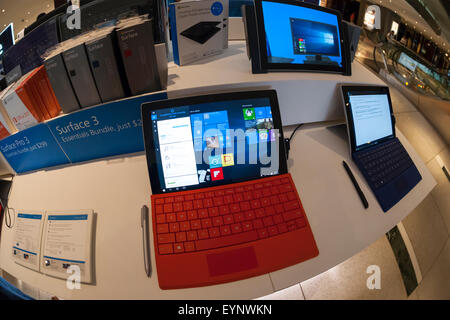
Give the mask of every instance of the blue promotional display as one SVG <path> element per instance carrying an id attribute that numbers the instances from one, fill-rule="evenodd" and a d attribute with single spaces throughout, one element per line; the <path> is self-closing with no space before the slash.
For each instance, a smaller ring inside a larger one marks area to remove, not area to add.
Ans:
<path id="1" fill-rule="evenodd" d="M 0 141 L 0 150 L 15 172 L 20 173 L 61 165 L 103 158 L 118 155 L 144 151 L 141 114 L 141 104 L 157 100 L 167 99 L 167 92 L 151 94 L 114 102 L 83 110 L 43 123 L 19 132 Z"/>
<path id="2" fill-rule="evenodd" d="M 20 173 L 31 171 L 43 168 L 51 167 L 70 163 L 70 161 L 61 149 L 46 124 L 39 124 L 35 126 L 8 137 L 0 141 L 0 150 L 8 162 L 15 172 Z"/>
<path id="3" fill-rule="evenodd" d="M 83 110 L 48 122 L 47 124 L 61 147 L 73 164 L 74 163 L 123 154 L 139 152 L 144 150 L 141 115 L 140 107 L 142 103 L 168 98 L 166 92 L 151 95 L 147 95 L 106 104 L 93 108 Z"/>

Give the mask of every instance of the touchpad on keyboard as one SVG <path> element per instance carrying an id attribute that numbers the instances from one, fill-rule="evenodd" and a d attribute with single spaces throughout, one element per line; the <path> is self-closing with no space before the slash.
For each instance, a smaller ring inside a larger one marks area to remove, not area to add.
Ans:
<path id="1" fill-rule="evenodd" d="M 221 253 L 209 254 L 206 256 L 208 264 L 210 276 L 219 276 L 227 274 L 232 273 L 243 271 L 257 267 L 258 265 L 255 252 L 253 247 L 246 247 L 244 248 L 227 251 Z"/>

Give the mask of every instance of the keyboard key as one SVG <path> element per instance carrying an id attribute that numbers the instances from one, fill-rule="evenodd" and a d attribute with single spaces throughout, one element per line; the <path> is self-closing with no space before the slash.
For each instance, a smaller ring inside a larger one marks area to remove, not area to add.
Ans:
<path id="1" fill-rule="evenodd" d="M 271 204 L 276 204 L 280 203 L 280 198 L 279 200 L 278 196 L 274 195 L 276 196 L 271 196 L 269 199 Z"/>
<path id="2" fill-rule="evenodd" d="M 247 222 L 242 223 L 242 229 L 244 232 L 249 231 L 253 229 L 253 226 L 251 221 L 247 221 Z"/>
<path id="3" fill-rule="evenodd" d="M 254 190 L 253 196 L 254 194 L 254 199 L 258 199 L 263 197 L 263 193 L 262 190 L 256 190 L 255 192 Z"/>
<path id="4" fill-rule="evenodd" d="M 177 215 L 177 220 L 178 222 L 187 220 L 187 217 L 185 212 L 179 212 Z"/>
<path id="5" fill-rule="evenodd" d="M 263 228 L 264 224 L 263 226 L 263 222 L 262 219 L 255 219 L 253 222 L 253 224 L 254 228 L 259 229 L 259 228 Z"/>
<path id="6" fill-rule="evenodd" d="M 223 215 L 224 224 L 230 224 L 234 223 L 234 219 L 232 215 L 225 215 L 224 217 Z"/>
<path id="7" fill-rule="evenodd" d="M 186 232 L 180 232 L 176 233 L 176 242 L 185 242 L 186 240 Z"/>
<path id="8" fill-rule="evenodd" d="M 300 228 L 302 228 L 306 226 L 306 222 L 304 218 L 300 218 L 302 219 L 296 219 L 297 226 Z"/>
<path id="9" fill-rule="evenodd" d="M 163 205 L 164 214 L 165 213 L 169 213 L 173 212 L 173 207 L 172 203 L 167 203 Z"/>
<path id="10" fill-rule="evenodd" d="M 234 202 L 239 202 L 244 201 L 243 195 L 242 193 L 238 193 L 234 195 Z"/>
<path id="11" fill-rule="evenodd" d="M 251 184 L 249 185 L 244 186 L 244 190 L 246 191 L 250 191 L 254 190 L 253 184 L 252 186 Z"/>
<path id="12" fill-rule="evenodd" d="M 284 207 L 286 211 L 293 210 L 299 208 L 299 203 L 296 201 L 288 201 L 290 202 L 284 203 Z"/>
<path id="13" fill-rule="evenodd" d="M 234 190 L 230 188 L 231 189 L 225 189 L 225 194 L 227 195 L 234 194 Z"/>
<path id="14" fill-rule="evenodd" d="M 282 204 L 276 204 L 278 205 L 274 205 L 275 211 L 275 213 L 281 213 L 285 212 L 284 208 Z"/>
<path id="15" fill-rule="evenodd" d="M 203 200 L 194 200 L 193 203 L 193 208 L 195 209 L 199 209 L 203 208 Z"/>
<path id="16" fill-rule="evenodd" d="M 189 221 L 183 221 L 185 222 L 180 222 L 180 231 L 186 231 L 190 230 L 190 225 Z"/>
<path id="17" fill-rule="evenodd" d="M 156 217 L 156 222 L 157 224 L 161 223 L 165 223 L 166 221 L 166 215 L 162 214 L 157 214 Z"/>
<path id="18" fill-rule="evenodd" d="M 234 202 L 233 197 L 232 195 L 226 195 L 224 198 L 224 203 L 226 204 L 230 204 Z"/>
<path id="19" fill-rule="evenodd" d="M 155 199 L 155 204 L 159 205 L 164 204 L 164 198 L 158 198 L 160 199 Z"/>
<path id="20" fill-rule="evenodd" d="M 241 212 L 242 211 L 246 211 L 251 209 L 250 204 L 248 201 L 244 201 L 239 204 Z"/>
<path id="21" fill-rule="evenodd" d="M 262 206 L 265 207 L 269 205 L 270 205 L 270 200 L 268 198 L 264 198 L 260 200 Z"/>
<path id="22" fill-rule="evenodd" d="M 209 233 L 207 229 L 202 229 L 198 231 L 198 238 L 201 239 L 205 239 L 209 238 Z"/>
<path id="23" fill-rule="evenodd" d="M 182 253 L 184 252 L 184 248 L 183 243 L 177 243 L 175 244 L 174 245 L 174 253 Z"/>
<path id="24" fill-rule="evenodd" d="M 278 187 L 271 187 L 271 194 L 276 195 L 280 193 L 280 191 Z"/>
<path id="25" fill-rule="evenodd" d="M 176 202 L 183 202 L 184 201 L 184 197 L 182 196 L 176 196 L 174 200 Z"/>
<path id="26" fill-rule="evenodd" d="M 165 198 L 165 203 L 173 203 L 174 201 L 174 197 L 167 197 L 169 198 Z"/>
<path id="27" fill-rule="evenodd" d="M 296 211 L 292 211 L 284 213 L 283 214 L 283 219 L 286 221 L 288 221 L 299 218 L 302 218 L 303 216 L 302 212 L 299 210 L 294 210 Z"/>
<path id="28" fill-rule="evenodd" d="M 254 185 L 255 190 L 256 189 L 260 189 L 264 188 L 264 187 L 263 183 L 258 183 Z"/>
<path id="29" fill-rule="evenodd" d="M 253 194 L 249 192 L 245 193 L 244 194 L 244 200 L 246 201 L 253 200 L 254 198 Z"/>
<path id="30" fill-rule="evenodd" d="M 184 245 L 185 252 L 190 252 L 195 251 L 195 246 L 194 242 L 190 241 L 191 242 L 185 242 Z"/>
<path id="31" fill-rule="evenodd" d="M 270 216 L 275 214 L 275 208 L 273 206 L 269 206 L 264 209 L 265 210 L 265 214 L 266 216 Z"/>
<path id="32" fill-rule="evenodd" d="M 253 220 L 255 217 L 254 211 L 250 210 L 251 211 L 246 211 L 244 214 L 244 220 Z"/>
<path id="33" fill-rule="evenodd" d="M 156 214 L 160 214 L 164 213 L 164 206 L 162 205 L 155 205 L 155 212 Z"/>
<path id="34" fill-rule="evenodd" d="M 165 234 L 158 234 L 158 244 L 174 243 L 175 241 L 175 235 L 172 233 L 167 233 Z"/>
<path id="35" fill-rule="evenodd" d="M 209 217 L 215 217 L 219 215 L 219 211 L 218 207 L 213 207 L 208 209 L 209 215 Z"/>
<path id="36" fill-rule="evenodd" d="M 244 221 L 244 214 L 242 213 L 237 213 L 233 215 L 234 221 L 236 222 L 240 222 Z"/>
<path id="37" fill-rule="evenodd" d="M 279 224 L 283 222 L 284 221 L 282 215 L 280 214 L 275 215 L 273 216 L 273 220 L 275 224 Z"/>
<path id="38" fill-rule="evenodd" d="M 235 188 L 235 191 L 240 193 L 244 192 L 244 187 L 242 186 Z"/>
<path id="39" fill-rule="evenodd" d="M 272 217 L 267 217 L 263 219 L 264 226 L 272 226 L 274 224 L 273 221 Z"/>
<path id="40" fill-rule="evenodd" d="M 211 218 L 205 218 L 207 219 L 203 219 L 201 220 L 202 224 L 202 228 L 204 228 L 204 229 L 212 227 L 212 223 Z"/>
<path id="41" fill-rule="evenodd" d="M 186 234 L 187 239 L 188 241 L 192 241 L 197 240 L 197 232 L 195 231 L 188 231 Z"/>
<path id="42" fill-rule="evenodd" d="M 171 223 L 170 222 L 169 227 L 170 232 L 174 233 L 179 232 L 179 223 Z"/>
<path id="43" fill-rule="evenodd" d="M 226 215 L 230 213 L 229 207 L 226 205 L 224 206 L 219 207 L 219 214 L 222 215 Z"/>
<path id="44" fill-rule="evenodd" d="M 255 215 L 258 218 L 263 218 L 265 215 L 265 210 L 262 208 L 260 208 L 255 210 L 254 209 Z"/>
<path id="45" fill-rule="evenodd" d="M 235 224 L 231 225 L 231 230 L 233 234 L 242 232 L 242 227 L 240 223 Z"/>
<path id="46" fill-rule="evenodd" d="M 169 223 L 176 222 L 176 214 L 167 214 L 166 217 L 166 221 Z"/>
<path id="47" fill-rule="evenodd" d="M 267 238 L 269 236 L 267 228 L 261 228 L 263 229 L 258 229 L 257 232 L 258 232 L 258 236 L 260 239 Z"/>
<path id="48" fill-rule="evenodd" d="M 192 230 L 196 230 L 201 228 L 201 221 L 199 220 L 192 220 L 191 223 L 191 228 Z"/>
<path id="49" fill-rule="evenodd" d="M 193 202 L 191 201 L 187 201 L 183 203 L 183 210 L 188 211 L 188 210 L 192 210 L 193 208 Z"/>
<path id="50" fill-rule="evenodd" d="M 166 254 L 171 254 L 173 253 L 173 249 L 172 244 L 163 244 L 158 246 L 159 252 L 159 254 L 163 255 Z"/>
<path id="51" fill-rule="evenodd" d="M 220 229 L 221 236 L 230 235 L 231 233 L 231 229 L 229 225 L 225 226 L 221 226 Z"/>
<path id="52" fill-rule="evenodd" d="M 219 228 L 215 227 L 209 229 L 209 237 L 211 238 L 215 238 L 220 236 L 220 233 Z"/>
<path id="53" fill-rule="evenodd" d="M 278 234 L 279 233 L 278 230 L 277 226 L 272 226 L 268 228 L 269 236 L 274 236 Z"/>
<path id="54" fill-rule="evenodd" d="M 216 190 L 216 195 L 219 197 L 223 197 L 225 195 L 225 191 L 223 190 L 218 190 L 217 192 Z"/>
<path id="55" fill-rule="evenodd" d="M 256 231 L 251 231 L 243 233 L 212 239 L 204 240 L 200 240 L 196 241 L 196 246 L 197 250 L 206 250 L 229 246 L 238 244 L 245 243 L 257 240 L 258 238 Z"/>
<path id="56" fill-rule="evenodd" d="M 205 193 L 205 198 L 213 198 L 215 196 L 214 192 L 210 191 L 206 192 Z"/>
<path id="57" fill-rule="evenodd" d="M 287 193 L 293 191 L 293 187 L 289 184 L 283 184 L 285 185 L 281 185 L 279 188 L 282 193 Z"/>
<path id="58" fill-rule="evenodd" d="M 217 217 L 212 218 L 212 223 L 214 227 L 215 225 L 215 227 L 223 225 L 223 220 L 221 216 Z"/>
<path id="59" fill-rule="evenodd" d="M 195 199 L 204 199 L 204 194 L 202 193 L 196 193 L 194 196 Z"/>
<path id="60" fill-rule="evenodd" d="M 281 194 L 278 195 L 281 203 L 285 203 L 289 200 L 288 199 L 286 195 L 286 194 L 281 193 Z"/>
<path id="61" fill-rule="evenodd" d="M 208 216 L 208 210 L 206 209 L 199 209 L 198 212 L 198 218 L 202 219 L 203 218 L 207 218 Z"/>
<path id="62" fill-rule="evenodd" d="M 190 195 L 185 195 L 185 199 L 186 201 L 190 201 L 194 200 L 194 195 L 192 194 L 188 194 Z"/>
<path id="63" fill-rule="evenodd" d="M 239 204 L 235 203 L 234 203 L 230 205 L 230 209 L 231 213 L 236 213 L 241 211 Z"/>
<path id="64" fill-rule="evenodd" d="M 197 210 L 190 210 L 189 212 L 188 210 L 187 216 L 188 220 L 192 220 L 197 219 Z"/>
<path id="65" fill-rule="evenodd" d="M 263 196 L 264 197 L 269 197 L 271 194 L 270 189 L 266 188 L 262 190 Z"/>
<path id="66" fill-rule="evenodd" d="M 260 201 L 257 199 L 250 201 L 250 206 L 251 204 L 252 209 L 256 209 L 261 207 Z"/>
<path id="67" fill-rule="evenodd" d="M 218 206 L 222 206 L 224 203 L 224 198 L 222 196 L 218 196 L 214 198 L 213 201 L 214 205 L 218 207 Z"/>
<path id="68" fill-rule="evenodd" d="M 156 226 L 156 230 L 158 234 L 163 233 L 168 233 L 169 231 L 169 225 L 167 224 L 159 224 Z"/>
<path id="69" fill-rule="evenodd" d="M 287 224 L 285 223 L 281 223 L 277 226 L 280 233 L 284 233 L 289 231 L 287 227 Z"/>
<path id="70" fill-rule="evenodd" d="M 203 200 L 204 207 L 207 208 L 208 208 L 213 206 L 213 200 L 211 198 L 207 198 Z"/>
<path id="71" fill-rule="evenodd" d="M 290 192 L 288 193 L 287 194 L 288 200 L 297 200 L 297 197 L 295 193 L 294 192 Z"/>

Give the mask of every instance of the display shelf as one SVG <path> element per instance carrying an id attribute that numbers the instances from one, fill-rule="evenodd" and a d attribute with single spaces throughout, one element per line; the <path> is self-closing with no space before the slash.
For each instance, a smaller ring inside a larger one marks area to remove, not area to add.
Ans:
<path id="1" fill-rule="evenodd" d="M 244 280 L 214 286 L 177 290 L 161 290 L 158 286 L 153 244 L 151 248 L 151 257 L 153 272 L 151 278 L 147 278 L 144 267 L 140 218 L 140 210 L 143 204 L 149 205 L 151 192 L 145 155 L 141 154 L 114 159 L 90 162 L 64 168 L 58 168 L 15 177 L 9 203 L 11 207 L 33 210 L 54 210 L 93 209 L 97 214 L 95 249 L 95 269 L 96 281 L 94 285 L 82 285 L 81 290 L 67 290 L 65 281 L 45 276 L 15 264 L 10 257 L 10 248 L 14 232 L 3 225 L 0 247 L 0 268 L 29 284 L 67 299 L 248 299 L 266 295 L 276 290 L 298 283 L 321 273 L 349 258 L 378 239 L 404 218 L 429 194 L 436 183 L 423 162 L 397 128 L 398 136 L 411 156 L 423 179 L 411 192 L 387 213 L 383 213 L 359 171 L 350 158 L 345 130 L 333 129 L 317 124 L 298 130 L 291 144 L 289 169 L 299 193 L 319 248 L 319 256 L 311 260 L 268 274 Z M 365 210 L 342 166 L 342 159 L 349 164 L 369 202 L 369 209 Z M 291 133 L 290 127 L 286 135 Z"/>

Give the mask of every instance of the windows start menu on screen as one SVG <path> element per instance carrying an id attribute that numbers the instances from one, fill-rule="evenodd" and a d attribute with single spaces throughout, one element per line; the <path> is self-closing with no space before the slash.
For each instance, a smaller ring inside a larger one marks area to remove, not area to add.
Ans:
<path id="1" fill-rule="evenodd" d="M 258 164 L 248 164 L 248 160 L 241 164 L 237 164 L 238 154 L 245 152 L 244 157 L 249 158 L 249 150 L 248 146 L 275 141 L 276 136 L 273 125 L 272 112 L 267 99 L 257 99 L 248 103 L 240 102 L 238 108 L 232 106 L 236 101 L 229 102 L 227 106 L 219 103 L 181 107 L 153 111 L 151 117 L 159 177 L 163 192 L 178 190 L 185 190 L 187 186 L 193 186 L 201 184 L 212 184 L 225 180 L 241 179 L 246 177 L 253 178 L 260 177 Z M 234 139 L 240 140 L 235 130 L 239 130 L 244 133 L 245 149 L 240 151 Z M 208 108 L 208 112 L 203 111 Z"/>

